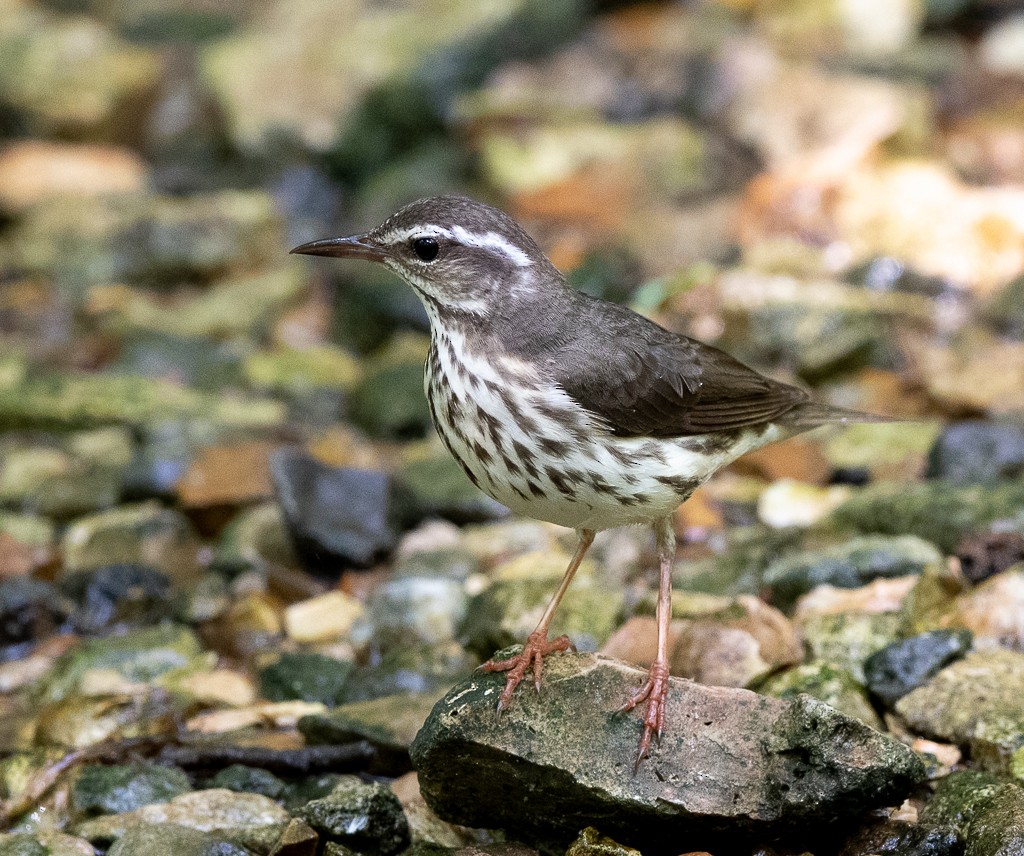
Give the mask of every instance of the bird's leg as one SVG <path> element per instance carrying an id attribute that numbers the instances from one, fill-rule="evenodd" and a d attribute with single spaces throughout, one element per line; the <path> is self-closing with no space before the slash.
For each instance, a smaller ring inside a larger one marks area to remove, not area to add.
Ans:
<path id="1" fill-rule="evenodd" d="M 646 702 L 643 720 L 643 731 L 634 768 L 647 756 L 652 739 L 656 735 L 660 742 L 663 729 L 669 684 L 668 642 L 671 613 L 671 575 L 675 552 L 675 536 L 672 517 L 664 517 L 655 524 L 659 562 L 659 591 L 657 605 L 657 626 L 658 630 L 657 655 L 650 667 L 647 682 L 622 706 L 621 711 L 629 711 L 642 702 Z"/>
<path id="2" fill-rule="evenodd" d="M 506 684 L 499 698 L 497 708 L 499 712 L 507 706 L 514 691 L 528 670 L 532 667 L 535 689 L 540 692 L 544 656 L 557 651 L 576 650 L 568 637 L 563 635 L 549 641 L 547 637 L 549 626 L 555 611 L 571 582 L 595 536 L 594 530 L 580 529 L 578 533 L 578 545 L 567 569 L 555 593 L 536 628 L 528 637 L 520 654 L 504 660 L 489 660 L 479 668 L 486 672 L 507 671 Z"/>

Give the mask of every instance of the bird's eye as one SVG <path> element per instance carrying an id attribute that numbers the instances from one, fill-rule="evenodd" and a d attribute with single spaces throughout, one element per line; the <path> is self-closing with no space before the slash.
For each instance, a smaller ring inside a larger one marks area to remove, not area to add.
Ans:
<path id="1" fill-rule="evenodd" d="M 433 261 L 437 256 L 439 252 L 439 245 L 437 239 L 430 237 L 421 237 L 415 239 L 412 243 L 413 251 L 419 259 L 425 262 Z"/>

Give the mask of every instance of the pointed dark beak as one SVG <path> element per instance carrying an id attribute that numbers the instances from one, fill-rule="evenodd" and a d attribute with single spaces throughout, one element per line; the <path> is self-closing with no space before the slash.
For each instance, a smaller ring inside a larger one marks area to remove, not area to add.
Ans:
<path id="1" fill-rule="evenodd" d="M 364 235 L 352 236 L 319 240 L 306 243 L 292 249 L 289 253 L 344 258 L 354 258 L 377 262 L 382 262 L 387 255 L 384 249 Z"/>

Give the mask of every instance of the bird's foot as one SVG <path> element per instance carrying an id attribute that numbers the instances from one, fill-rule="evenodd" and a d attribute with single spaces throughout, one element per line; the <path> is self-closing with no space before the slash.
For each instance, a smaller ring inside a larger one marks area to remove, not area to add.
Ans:
<path id="1" fill-rule="evenodd" d="M 532 667 L 535 689 L 539 694 L 541 687 L 541 679 L 544 657 L 551 653 L 569 650 L 576 651 L 575 647 L 567 636 L 563 635 L 548 641 L 546 631 L 537 630 L 530 634 L 525 643 L 523 649 L 518 655 L 502 660 L 490 660 L 478 667 L 483 671 L 488 672 L 507 671 L 506 684 L 498 700 L 497 709 L 499 713 L 508 705 L 516 688 L 527 672 Z"/>
<path id="2" fill-rule="evenodd" d="M 639 768 L 639 764 L 648 754 L 652 739 L 656 736 L 660 744 L 664 723 L 669 685 L 669 667 L 664 661 L 655 660 L 651 665 L 646 683 L 620 708 L 620 712 L 627 712 L 642 703 L 646 702 L 643 720 L 643 729 L 634 766 L 634 772 Z"/>

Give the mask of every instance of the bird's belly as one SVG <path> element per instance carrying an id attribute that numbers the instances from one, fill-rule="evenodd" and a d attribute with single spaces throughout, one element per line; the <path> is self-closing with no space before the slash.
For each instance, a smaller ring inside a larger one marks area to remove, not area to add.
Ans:
<path id="1" fill-rule="evenodd" d="M 442 350 L 434 349 L 428 359 L 425 386 L 432 417 L 440 438 L 476 486 L 517 513 L 573 528 L 601 529 L 650 522 L 671 512 L 714 472 L 743 453 L 780 438 L 781 432 L 774 428 L 738 432 L 727 437 L 707 436 L 662 439 L 614 437 L 558 388 L 542 387 L 509 375 L 489 363 L 449 365 Z"/>

